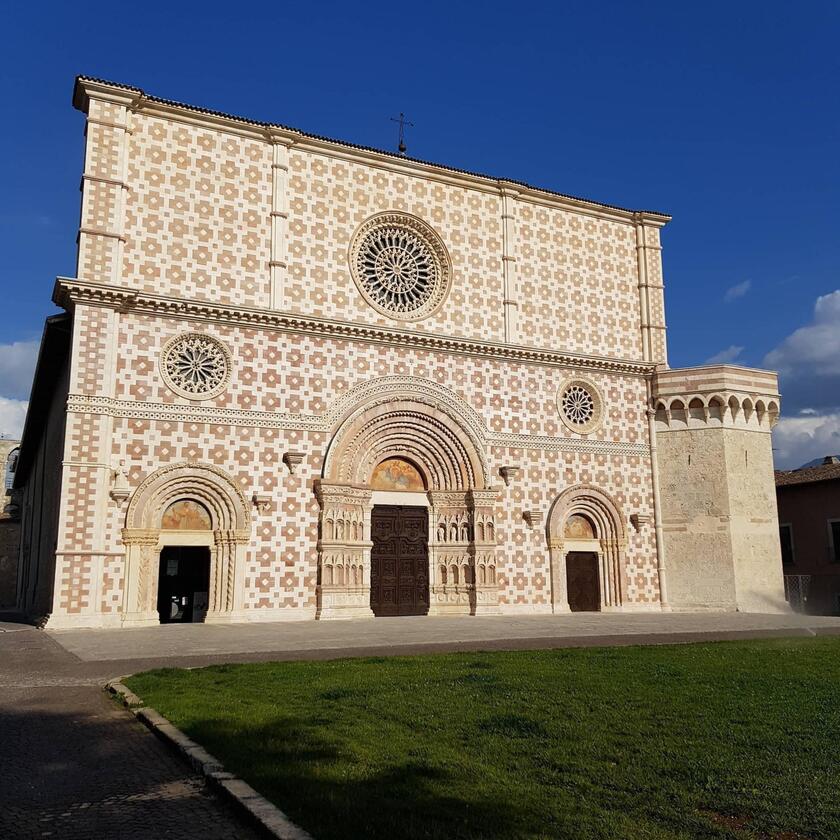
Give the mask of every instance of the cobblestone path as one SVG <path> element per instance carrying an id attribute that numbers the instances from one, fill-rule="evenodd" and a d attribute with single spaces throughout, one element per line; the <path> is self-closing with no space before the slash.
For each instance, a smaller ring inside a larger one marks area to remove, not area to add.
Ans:
<path id="1" fill-rule="evenodd" d="M 101 679 L 60 674 L 50 686 L 49 671 L 66 672 L 67 659 L 75 659 L 39 630 L 28 629 L 0 634 L 0 839 L 23 840 L 52 837 L 64 840 L 158 840 L 162 838 L 200 838 L 204 840 L 249 840 L 258 836 L 218 799 L 153 735 L 101 691 Z"/>

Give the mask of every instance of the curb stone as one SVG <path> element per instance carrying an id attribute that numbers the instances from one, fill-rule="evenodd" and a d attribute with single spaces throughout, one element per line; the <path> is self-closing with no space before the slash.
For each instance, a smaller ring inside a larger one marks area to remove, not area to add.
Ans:
<path id="1" fill-rule="evenodd" d="M 208 786 L 230 801 L 271 837 L 281 840 L 315 840 L 310 834 L 290 820 L 283 812 L 261 795 L 243 780 L 226 771 L 220 761 L 210 754 L 199 744 L 193 741 L 167 719 L 152 708 L 145 707 L 142 700 L 120 681 L 131 675 L 125 675 L 107 683 L 106 688 L 113 694 L 119 696 L 125 707 L 143 724 L 183 757 L 190 766 L 203 775 Z"/>

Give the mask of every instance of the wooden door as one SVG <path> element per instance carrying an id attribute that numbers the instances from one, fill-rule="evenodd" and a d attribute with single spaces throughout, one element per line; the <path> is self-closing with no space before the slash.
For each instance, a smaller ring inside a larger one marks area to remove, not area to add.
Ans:
<path id="1" fill-rule="evenodd" d="M 569 552 L 566 561 L 568 601 L 571 611 L 600 611 L 600 592 L 597 554 L 593 552 Z"/>
<path id="2" fill-rule="evenodd" d="M 371 551 L 371 607 L 375 615 L 422 615 L 428 612 L 429 585 L 428 580 L 428 513 L 425 508 L 405 506 L 374 506 L 371 523 L 371 533 L 373 545 Z"/>

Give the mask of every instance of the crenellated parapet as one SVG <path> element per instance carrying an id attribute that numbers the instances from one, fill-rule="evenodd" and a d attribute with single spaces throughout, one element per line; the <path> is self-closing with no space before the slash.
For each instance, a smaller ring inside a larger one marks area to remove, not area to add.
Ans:
<path id="1" fill-rule="evenodd" d="M 768 432 L 772 430 L 779 418 L 780 404 L 777 375 L 773 372 L 728 365 L 711 365 L 700 367 L 657 371 L 653 376 L 651 404 L 658 432 L 713 427 L 721 427 Z"/>

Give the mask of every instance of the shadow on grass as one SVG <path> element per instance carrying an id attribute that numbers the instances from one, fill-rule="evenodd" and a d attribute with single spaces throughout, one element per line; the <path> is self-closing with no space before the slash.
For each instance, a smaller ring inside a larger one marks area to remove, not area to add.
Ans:
<path id="1" fill-rule="evenodd" d="M 195 721 L 183 727 L 188 734 L 224 761 L 226 768 L 245 779 L 319 840 L 335 838 L 402 838 L 409 840 L 414 838 L 557 837 L 579 837 L 575 832 L 546 826 L 544 813 L 538 820 L 538 809 L 481 794 L 475 787 L 465 786 L 459 767 L 444 767 L 427 760 L 420 750 L 409 750 L 400 760 L 391 758 L 376 770 L 374 761 L 358 767 L 349 751 L 343 748 L 339 739 L 329 741 L 314 732 L 316 721 L 286 716 L 263 726 L 232 726 L 220 719 Z M 501 719 L 497 723 L 503 732 L 522 726 L 522 721 Z M 442 793 L 450 782 L 458 795 Z M 247 748 L 245 744 L 260 745 L 258 752 Z"/>

